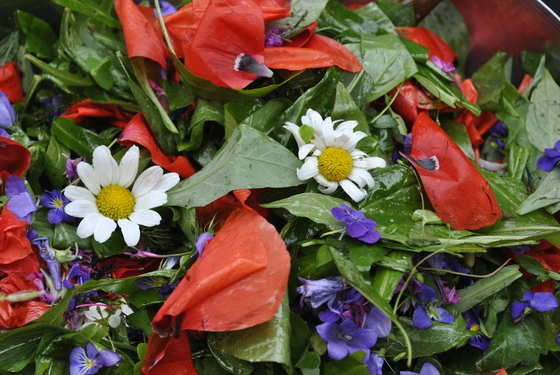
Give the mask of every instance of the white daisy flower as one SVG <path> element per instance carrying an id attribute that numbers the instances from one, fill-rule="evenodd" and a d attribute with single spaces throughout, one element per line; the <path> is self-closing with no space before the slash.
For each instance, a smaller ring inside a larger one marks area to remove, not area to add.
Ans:
<path id="1" fill-rule="evenodd" d="M 158 225 L 161 220 L 161 216 L 151 209 L 167 203 L 167 196 L 166 192 L 179 182 L 179 177 L 177 173 L 170 173 L 164 174 L 162 168 L 158 166 L 153 166 L 145 170 L 134 182 L 138 170 L 139 160 L 139 150 L 137 146 L 132 146 L 123 157 L 119 164 L 114 160 L 108 147 L 100 146 L 93 151 L 93 165 L 83 162 L 79 163 L 77 167 L 77 173 L 86 187 L 68 186 L 65 190 L 65 195 L 71 202 L 65 208 L 65 212 L 73 217 L 83 218 L 77 229 L 77 235 L 82 238 L 86 238 L 92 235 L 97 242 L 103 243 L 109 238 L 118 225 L 121 229 L 125 241 L 128 246 L 134 246 L 138 244 L 140 237 L 140 230 L 139 225 L 150 227 Z M 135 186 L 129 189 L 133 182 Z"/>
<path id="2" fill-rule="evenodd" d="M 298 154 L 300 159 L 306 158 L 303 166 L 297 169 L 298 178 L 303 181 L 313 178 L 319 183 L 319 189 L 323 194 L 333 194 L 339 186 L 356 202 L 365 198 L 367 194 L 364 187 L 374 188 L 374 179 L 368 171 L 373 168 L 381 168 L 386 166 L 385 160 L 378 157 L 370 157 L 365 153 L 356 148 L 358 142 L 368 135 L 363 132 L 352 130 L 359 124 L 355 121 L 332 121 L 330 117 L 324 119 L 315 111 L 310 108 L 302 119 L 302 124 L 310 126 L 314 129 L 314 138 L 306 144 L 300 134 L 300 127 L 292 123 L 287 122 L 284 127 L 292 133 L 299 147 Z M 338 123 L 336 130 L 333 126 Z"/>

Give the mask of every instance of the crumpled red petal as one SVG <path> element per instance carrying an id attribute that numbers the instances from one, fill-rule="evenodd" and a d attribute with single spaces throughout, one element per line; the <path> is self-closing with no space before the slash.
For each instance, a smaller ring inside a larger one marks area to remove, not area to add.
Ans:
<path id="1" fill-rule="evenodd" d="M 22 178 L 31 163 L 32 156 L 28 149 L 14 140 L 0 136 L 0 173 L 4 183 L 8 175 L 15 175 Z"/>
<path id="2" fill-rule="evenodd" d="M 449 223 L 452 229 L 459 230 L 473 230 L 492 225 L 502 216 L 502 212 L 496 200 L 489 184 L 454 141 L 425 113 L 420 113 L 412 129 L 412 151 L 408 158 L 414 166 L 420 176 L 425 191 L 435 211 L 444 222 Z M 440 165 L 433 170 L 427 169 L 419 165 L 417 161 L 435 157 Z"/>
<path id="3" fill-rule="evenodd" d="M 456 54 L 450 46 L 437 35 L 430 30 L 424 27 L 396 27 L 396 28 L 400 35 L 406 39 L 428 48 L 429 52 L 429 58 L 436 56 L 448 63 L 453 63 L 456 58 Z"/>
<path id="4" fill-rule="evenodd" d="M 146 120 L 143 114 L 139 113 L 134 116 L 128 123 L 119 137 L 119 144 L 126 146 L 136 143 L 141 145 L 150 150 L 152 161 L 156 164 L 169 171 L 178 173 L 183 179 L 191 176 L 195 173 L 194 169 L 186 157 L 182 156 L 168 156 L 163 153 L 156 143 L 148 128 Z"/>
<path id="5" fill-rule="evenodd" d="M 161 33 L 154 25 L 156 20 L 152 8 L 137 5 L 131 0 L 115 0 L 115 10 L 122 25 L 127 51 L 128 57 L 142 57 L 150 59 L 158 63 L 166 70 L 167 66 L 166 58 L 169 54 L 168 50 Z"/>
<path id="6" fill-rule="evenodd" d="M 274 227 L 255 211 L 243 203 L 243 197 L 238 195 L 241 205 L 232 212 L 223 226 L 158 312 L 152 322 L 153 330 L 161 334 L 172 330 L 176 334 L 181 330 L 224 331 L 244 329 L 270 320 L 276 313 L 284 296 L 290 269 L 290 257 L 285 244 Z"/>
<path id="7" fill-rule="evenodd" d="M 3 65 L 0 69 L 0 91 L 4 92 L 11 104 L 19 103 L 23 100 L 24 96 L 23 94 L 21 80 L 18 71 L 18 64 L 14 61 L 10 61 Z"/>
<path id="8" fill-rule="evenodd" d="M 171 336 L 161 338 L 161 337 L 155 333 L 149 336 L 146 354 L 142 366 L 143 374 L 148 375 L 173 374 L 190 375 L 188 374 L 198 375 L 192 363 L 192 357 L 189 340 L 186 331 L 182 331 L 177 339 Z"/>
<path id="9" fill-rule="evenodd" d="M 91 118 L 105 118 L 110 124 L 123 129 L 133 116 L 133 113 L 119 109 L 117 105 L 109 103 L 101 103 L 93 102 L 89 99 L 86 99 L 67 108 L 64 114 L 60 115 L 60 117 L 68 118 L 79 124 L 83 122 L 89 122 Z"/>

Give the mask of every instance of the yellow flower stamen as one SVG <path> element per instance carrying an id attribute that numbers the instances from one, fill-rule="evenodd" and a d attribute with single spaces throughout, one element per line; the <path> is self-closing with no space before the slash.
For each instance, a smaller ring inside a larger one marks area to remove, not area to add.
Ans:
<path id="1" fill-rule="evenodd" d="M 347 178 L 353 167 L 353 160 L 349 153 L 343 149 L 335 147 L 327 147 L 318 158 L 320 174 L 330 181 L 334 181 L 338 182 Z"/>
<path id="2" fill-rule="evenodd" d="M 127 218 L 131 215 L 134 209 L 135 201 L 131 192 L 127 189 L 118 185 L 109 185 L 101 190 L 101 191 L 97 197 L 97 206 L 100 213 L 104 216 L 115 220 Z"/>
<path id="3" fill-rule="evenodd" d="M 474 324 L 473 324 L 470 329 L 471 331 L 478 332 L 480 328 L 479 327 L 478 325 Z"/>

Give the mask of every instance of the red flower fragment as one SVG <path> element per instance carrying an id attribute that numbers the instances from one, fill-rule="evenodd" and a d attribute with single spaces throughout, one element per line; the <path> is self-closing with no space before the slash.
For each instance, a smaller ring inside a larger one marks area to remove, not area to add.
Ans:
<path id="1" fill-rule="evenodd" d="M 216 331 L 228 331 L 244 329 L 270 320 L 278 310 L 284 295 L 290 270 L 290 257 L 285 244 L 274 227 L 255 211 L 246 205 L 242 196 L 237 194 L 240 204 L 230 215 L 213 240 L 209 243 L 200 257 L 189 270 L 183 279 L 158 312 L 152 322 L 153 331 L 164 335 L 172 330 L 176 337 L 182 330 Z"/>
<path id="2" fill-rule="evenodd" d="M 101 103 L 93 102 L 89 99 L 86 99 L 69 107 L 60 117 L 68 118 L 79 124 L 83 122 L 91 122 L 91 118 L 105 118 L 110 124 L 123 129 L 133 115 L 133 113 L 121 110 L 115 104 L 107 103 Z"/>
<path id="3" fill-rule="evenodd" d="M 146 375 L 173 374 L 191 374 L 196 375 L 197 373 L 192 363 L 192 357 L 187 332 L 184 331 L 176 338 L 170 336 L 161 338 L 155 333 L 150 336 L 148 341 L 148 345 L 145 358 L 142 365 L 142 372 Z"/>
<path id="4" fill-rule="evenodd" d="M 453 140 L 425 113 L 420 113 L 412 128 L 412 151 L 410 155 L 406 156 L 416 169 L 420 177 L 426 193 L 435 211 L 444 222 L 449 223 L 452 229 L 459 230 L 473 230 L 492 225 L 502 216 L 502 212 L 494 196 L 489 184 Z"/>
<path id="5" fill-rule="evenodd" d="M 32 156 L 27 148 L 15 141 L 4 137 L 0 137 L 0 174 L 4 182 L 8 175 L 15 175 L 19 177 L 23 177 L 32 160 Z"/>
<path id="6" fill-rule="evenodd" d="M 453 63 L 456 57 L 455 53 L 451 47 L 437 35 L 430 30 L 424 27 L 396 27 L 397 30 L 402 37 L 408 40 L 428 48 L 429 54 L 429 59 L 435 56 L 448 63 Z"/>
<path id="7" fill-rule="evenodd" d="M 0 67 L 0 91 L 4 92 L 11 104 L 20 103 L 23 99 L 23 94 L 21 80 L 18 70 L 18 64 L 14 61 L 10 61 Z"/>

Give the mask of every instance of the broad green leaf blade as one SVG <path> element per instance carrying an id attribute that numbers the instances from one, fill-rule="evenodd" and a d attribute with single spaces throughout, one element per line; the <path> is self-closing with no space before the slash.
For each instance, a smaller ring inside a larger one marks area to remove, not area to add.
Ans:
<path id="1" fill-rule="evenodd" d="M 217 346 L 221 351 L 237 358 L 252 362 L 274 362 L 281 363 L 287 366 L 291 366 L 290 340 L 291 336 L 290 313 L 287 296 L 285 297 L 278 311 L 271 320 L 253 327 L 237 331 L 224 332 L 215 334 Z"/>
<path id="2" fill-rule="evenodd" d="M 511 265 L 503 268 L 494 275 L 480 279 L 473 284 L 463 289 L 458 290 L 457 292 L 461 298 L 460 302 L 454 305 L 459 312 L 464 312 L 468 310 L 489 297 L 500 291 L 522 276 L 521 272 L 519 272 L 519 266 L 515 265 Z"/>
<path id="3" fill-rule="evenodd" d="M 558 99 L 560 96 L 560 88 L 555 82 L 548 70 L 545 70 L 542 80 L 536 87 L 531 95 L 531 102 L 527 117 L 527 130 L 530 142 L 537 150 L 542 151 L 546 148 L 554 148 L 555 143 L 560 139 L 560 130 L 558 124 L 560 113 L 560 103 Z"/>
<path id="4" fill-rule="evenodd" d="M 489 347 L 481 360 L 477 363 L 477 367 L 480 367 L 484 373 L 500 369 L 501 367 L 509 368 L 521 363 L 525 365 L 535 365 L 539 360 L 540 354 L 546 354 L 548 350 L 541 323 L 536 320 L 534 316 L 528 316 L 524 318 L 522 322 L 514 323 L 512 320 L 510 311 L 506 309 L 504 316 L 497 329 L 492 339 Z"/>
<path id="5" fill-rule="evenodd" d="M 555 168 L 551 171 L 550 171 L 543 181 L 542 181 L 537 189 L 523 201 L 516 211 L 517 214 L 522 215 L 529 213 L 540 208 L 546 207 L 560 202 L 560 170 Z"/>
<path id="6" fill-rule="evenodd" d="M 282 200 L 261 205 L 267 208 L 284 208 L 294 215 L 301 217 L 306 217 L 317 223 L 326 225 L 333 230 L 344 229 L 344 223 L 335 219 L 331 212 L 332 208 L 341 206 L 341 204 L 346 204 L 351 207 L 353 206 L 344 200 L 323 194 L 313 193 L 301 193 Z"/>
<path id="7" fill-rule="evenodd" d="M 299 185 L 303 183 L 297 178 L 296 171 L 302 164 L 291 152 L 262 133 L 244 125 L 240 125 L 234 132 L 217 155 L 200 171 L 191 177 L 181 182 L 168 193 L 168 204 L 177 206 L 190 207 L 204 206 L 233 190 L 269 187 L 289 187 Z"/>
<path id="8" fill-rule="evenodd" d="M 294 28 L 297 24 L 297 29 L 304 28 L 316 21 L 324 9 L 328 1 L 329 0 L 292 0 L 290 10 L 292 17 L 289 17 L 267 23 L 267 30 L 279 27 L 286 27 L 289 29 Z"/>
<path id="9" fill-rule="evenodd" d="M 435 354 L 442 353 L 453 348 L 462 345 L 476 333 L 466 329 L 466 324 L 464 320 L 460 315 L 456 315 L 453 324 L 446 324 L 434 321 L 431 328 L 424 330 L 413 328 L 411 319 L 406 317 L 400 317 L 399 320 L 406 329 L 412 348 L 412 355 L 414 358 L 431 356 Z M 403 353 L 406 349 L 403 345 L 403 338 L 401 332 L 395 332 L 395 339 L 389 338 L 387 351 L 388 355 L 393 356 Z"/>
<path id="10" fill-rule="evenodd" d="M 385 13 L 376 2 L 370 2 L 362 7 L 355 10 L 355 12 L 365 18 L 372 19 L 378 26 L 386 31 L 391 34 L 398 35 L 398 34 L 392 21 Z"/>
<path id="11" fill-rule="evenodd" d="M 96 133 L 76 125 L 75 122 L 67 118 L 58 117 L 53 120 L 51 132 L 62 144 L 66 145 L 80 156 L 85 156 L 88 160 L 92 160 L 93 149 L 101 145 L 107 145 L 107 140 Z"/>

